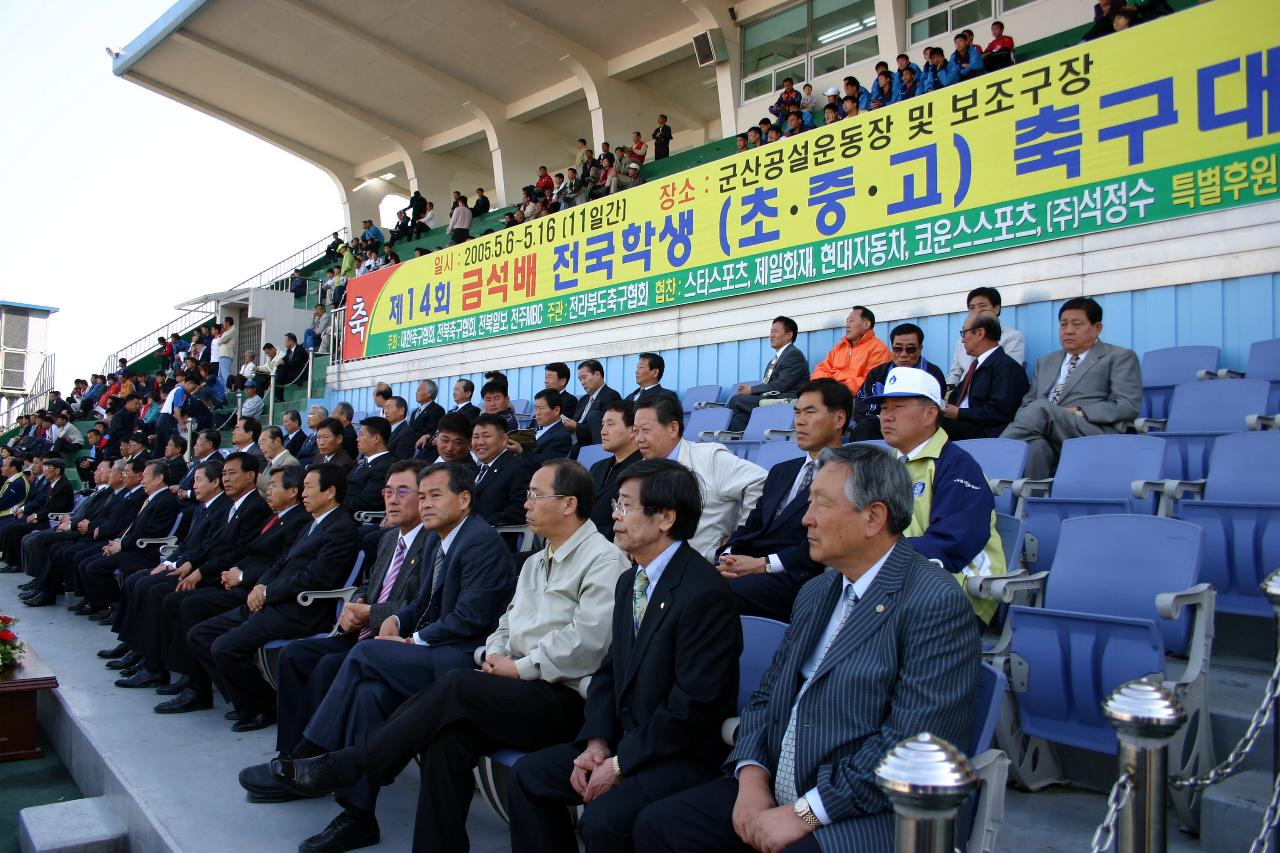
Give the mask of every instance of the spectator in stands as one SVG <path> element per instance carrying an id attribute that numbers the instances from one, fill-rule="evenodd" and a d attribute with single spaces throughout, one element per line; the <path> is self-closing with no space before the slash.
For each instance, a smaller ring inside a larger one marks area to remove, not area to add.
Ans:
<path id="1" fill-rule="evenodd" d="M 742 645 L 736 609 L 726 584 L 689 543 L 699 522 L 698 482 L 689 471 L 666 459 L 640 461 L 623 475 L 615 518 L 616 543 L 638 563 L 618 581 L 614 598 L 611 649 L 593 682 L 577 741 L 532 752 L 515 766 L 508 789 L 512 836 L 534 850 L 566 849 L 575 838 L 568 807 L 586 803 L 578 828 L 588 850 L 637 850 L 631 839 L 633 820 L 654 800 L 716 777 L 726 749 L 715 737 L 723 718 L 734 711 L 738 686 L 737 661 Z M 680 595 L 670 594 L 678 583 Z"/>
<path id="2" fill-rule="evenodd" d="M 742 153 L 749 150 L 749 138 L 747 133 L 741 133 L 736 136 L 736 153 Z"/>
<path id="3" fill-rule="evenodd" d="M 289 290 L 296 299 L 301 299 L 306 297 L 308 288 L 308 281 L 303 275 L 300 269 L 295 269 L 289 279 L 288 284 Z M 208 338 L 202 334 L 201 339 L 199 342 L 202 346 L 208 344 Z M 193 340 L 193 346 L 198 342 Z"/>
<path id="4" fill-rule="evenodd" d="M 788 136 L 794 136 L 798 135 L 806 130 L 802 112 L 798 109 L 791 112 L 787 117 L 786 124 L 787 129 L 785 135 Z"/>
<path id="5" fill-rule="evenodd" d="M 1005 556 L 995 522 L 994 499 L 980 466 L 969 454 L 950 441 L 940 425 L 942 404 L 936 380 L 925 371 L 897 366 L 891 370 L 881 397 L 881 423 L 885 441 L 895 450 L 898 460 L 904 462 L 913 481 L 914 502 L 911 521 L 904 533 L 913 547 L 927 558 L 936 560 L 962 584 L 966 576 L 998 576 L 1006 574 Z M 985 624 L 997 609 L 995 600 L 973 598 L 972 605 L 979 619 Z"/>
<path id="6" fill-rule="evenodd" d="M 266 457 L 258 444 L 263 428 L 262 423 L 255 418 L 242 416 L 237 419 L 230 436 L 233 447 L 232 452 L 245 453 L 257 457 L 260 463 L 266 463 Z"/>
<path id="7" fill-rule="evenodd" d="M 285 335 L 286 347 L 275 373 L 275 399 L 277 403 L 283 403 L 287 386 L 300 383 L 305 380 L 309 358 L 306 351 L 299 346 L 297 337 L 294 333 L 290 332 Z"/>
<path id="8" fill-rule="evenodd" d="M 929 92 L 956 83 L 959 79 L 959 69 L 953 61 L 949 61 L 941 48 L 929 48 L 930 57 L 925 67 L 919 86 L 921 93 Z"/>
<path id="9" fill-rule="evenodd" d="M 310 432 L 303 437 L 296 450 L 291 450 L 302 466 L 307 467 L 313 463 L 318 452 L 316 440 L 315 431 L 319 424 L 329 416 L 328 409 L 320 405 L 314 405 L 309 408 L 307 418 L 307 426 Z"/>
<path id="10" fill-rule="evenodd" d="M 648 145 L 644 140 L 642 134 L 638 131 L 633 131 L 631 144 L 627 154 L 629 161 L 639 166 L 645 162 L 648 154 Z"/>
<path id="11" fill-rule="evenodd" d="M 834 378 L 842 382 L 854 393 L 860 389 L 871 369 L 890 360 L 893 354 L 874 334 L 875 316 L 871 310 L 862 306 L 853 306 L 846 320 L 844 336 L 818 365 L 813 372 L 812 378 Z"/>
<path id="12" fill-rule="evenodd" d="M 342 255 L 340 267 L 340 277 L 344 280 L 348 280 L 357 275 L 357 258 L 356 253 L 351 246 L 344 245 L 341 250 Z"/>
<path id="13" fill-rule="evenodd" d="M 746 133 L 747 143 L 747 148 L 757 148 L 763 143 L 763 139 L 760 128 L 756 126 L 751 126 Z"/>
<path id="14" fill-rule="evenodd" d="M 439 461 L 454 462 L 465 465 L 473 470 L 479 470 L 471 453 L 472 423 L 469 417 L 456 411 L 444 415 L 439 422 L 436 433 L 432 440 L 432 446 L 439 457 Z"/>
<path id="15" fill-rule="evenodd" d="M 983 52 L 984 58 L 993 54 L 1000 52 L 1006 52 L 1012 54 L 1014 47 L 1014 40 L 1005 34 L 1004 24 L 1000 21 L 994 21 L 991 26 L 992 41 L 986 47 Z"/>
<path id="16" fill-rule="evenodd" d="M 393 396 L 382 407 L 383 415 L 390 427 L 390 437 L 387 444 L 387 450 L 395 461 L 411 458 L 414 454 L 415 448 L 419 435 L 408 422 L 408 409 L 407 402 L 403 397 Z"/>
<path id="17" fill-rule="evenodd" d="M 182 383 L 183 393 L 181 407 L 175 410 L 175 416 L 179 429 L 186 431 L 190 431 L 193 421 L 195 429 L 209 429 L 212 425 L 212 414 L 208 406 L 200 399 L 195 396 L 195 392 L 200 386 L 198 371 L 194 371 L 189 375 L 184 376 Z"/>
<path id="18" fill-rule="evenodd" d="M 766 472 L 758 466 L 735 455 L 722 445 L 715 443 L 694 443 L 683 438 L 683 414 L 679 403 L 674 396 L 649 396 L 635 403 L 634 426 L 637 446 L 645 460 L 674 459 L 695 473 L 701 484 L 703 510 L 698 528 L 689 543 L 708 560 L 714 560 L 733 532 L 747 519 L 760 497 Z"/>
<path id="19" fill-rule="evenodd" d="M 265 496 L 271 482 L 271 472 L 280 468 L 291 466 L 301 467 L 296 457 L 287 449 L 285 432 L 278 426 L 271 425 L 263 428 L 257 443 L 263 455 L 265 461 L 261 466 L 257 481 L 257 488 Z"/>
<path id="20" fill-rule="evenodd" d="M 357 434 L 353 422 L 354 412 L 350 404 L 344 401 L 340 401 L 334 405 L 333 415 L 342 425 L 342 447 L 353 461 L 357 455 Z"/>
<path id="21" fill-rule="evenodd" d="M 599 162 L 599 172 L 595 183 L 590 190 L 590 197 L 595 198 L 607 195 L 616 184 L 613 180 L 615 173 L 615 156 L 609 152 L 605 152 L 600 155 Z"/>
<path id="22" fill-rule="evenodd" d="M 86 433 L 87 455 L 77 459 L 75 463 L 78 479 L 83 483 L 87 484 L 90 480 L 91 472 L 95 471 L 101 462 L 108 461 L 102 458 L 102 435 L 97 428 L 91 428 Z M 0 510 L 0 517 L 3 517 L 3 510 Z"/>
<path id="23" fill-rule="evenodd" d="M 162 369 L 167 371 L 171 369 L 173 364 L 173 350 L 172 343 L 162 336 L 158 338 L 160 364 Z"/>
<path id="24" fill-rule="evenodd" d="M 343 445 L 343 424 L 335 418 L 327 417 L 317 423 L 314 435 L 316 442 L 316 453 L 313 464 L 333 464 L 342 469 L 345 475 L 349 474 L 355 465 L 355 461 L 346 451 Z"/>
<path id="25" fill-rule="evenodd" d="M 962 80 L 979 75 L 983 72 L 983 65 L 982 52 L 965 33 L 958 33 L 954 38 L 955 49 L 952 58 L 958 68 Z"/>
<path id="26" fill-rule="evenodd" d="M 943 411 L 942 426 L 953 440 L 973 438 L 997 438 L 1013 419 L 1029 387 L 1025 371 L 1021 365 L 1006 354 L 1000 344 L 1002 332 L 998 319 L 989 312 L 971 316 L 961 334 L 966 353 L 973 358 L 959 386 L 951 391 Z"/>
<path id="27" fill-rule="evenodd" d="M 388 383 L 379 381 L 374 387 L 373 398 L 374 404 L 380 411 L 394 395 L 394 391 Z"/>
<path id="28" fill-rule="evenodd" d="M 438 393 L 438 385 L 434 380 L 422 379 L 415 390 L 415 406 L 408 416 L 408 424 L 417 437 L 414 444 L 414 457 L 423 458 L 428 450 L 432 455 L 426 461 L 434 461 L 434 448 L 431 441 L 436 432 L 440 418 L 444 416 L 445 410 L 436 400 Z"/>
<path id="29" fill-rule="evenodd" d="M 370 416 L 361 421 L 357 447 L 363 458 L 347 473 L 343 505 L 347 512 L 353 514 L 363 511 L 380 511 L 383 505 L 381 491 L 384 486 L 389 468 L 396 460 L 387 450 L 391 430 L 387 420 L 380 416 Z"/>
<path id="30" fill-rule="evenodd" d="M 798 333 L 798 326 L 794 320 L 785 316 L 778 316 L 772 322 L 768 342 L 774 353 L 765 370 L 763 380 L 759 384 L 740 383 L 728 404 L 733 413 L 729 425 L 730 430 L 739 432 L 745 429 L 751 413 L 766 398 L 792 398 L 808 380 L 810 371 L 807 359 L 794 343 Z"/>
<path id="31" fill-rule="evenodd" d="M 635 369 L 635 379 L 638 387 L 625 398 L 634 403 L 657 396 L 666 396 L 678 401 L 675 392 L 662 387 L 661 380 L 665 370 L 665 362 L 660 354 L 648 352 L 641 352 L 638 357 Z"/>
<path id="32" fill-rule="evenodd" d="M 532 190 L 526 190 L 522 192 L 521 202 L 518 209 L 524 216 L 526 220 L 536 218 L 538 212 L 538 208 Z"/>
<path id="33" fill-rule="evenodd" d="M 809 83 L 804 83 L 801 88 L 801 98 L 799 104 L 799 108 L 803 116 L 806 126 L 813 127 L 813 113 L 817 108 L 817 102 L 813 93 L 813 86 Z"/>
<path id="34" fill-rule="evenodd" d="M 567 170 L 567 178 L 557 187 L 556 194 L 554 199 L 561 209 L 566 209 L 575 205 L 583 189 L 583 185 L 576 168 L 570 166 Z"/>
<path id="35" fill-rule="evenodd" d="M 212 409 L 222 408 L 226 401 L 226 390 L 218 375 L 218 368 L 212 363 L 200 365 L 200 373 L 202 377 L 202 383 L 193 395 L 197 399 L 202 401 Z"/>
<path id="36" fill-rule="evenodd" d="M 769 113 L 776 118 L 778 122 L 783 122 L 789 114 L 792 108 L 800 107 L 801 95 L 794 87 L 794 80 L 790 77 L 785 77 L 781 89 L 774 105 L 769 107 Z"/>
<path id="37" fill-rule="evenodd" d="M 533 195 L 536 199 L 550 196 L 554 188 L 554 183 L 550 175 L 546 166 L 538 166 Z"/>
<path id="38" fill-rule="evenodd" d="M 1092 26 L 1082 37 L 1081 41 L 1089 41 L 1114 32 L 1113 16 L 1115 12 L 1119 10 L 1123 4 L 1117 0 L 1098 0 L 1093 9 L 1094 17 Z"/>
<path id="39" fill-rule="evenodd" d="M 367 244 L 372 244 L 375 251 L 380 249 L 385 240 L 383 233 L 380 228 L 375 225 L 371 219 L 365 219 L 363 222 L 364 230 L 361 236 L 361 241 Z"/>
<path id="40" fill-rule="evenodd" d="M 120 455 L 120 446 L 124 439 L 132 434 L 136 430 L 137 413 L 141 405 L 141 397 L 135 394 L 129 394 L 124 400 L 123 405 L 112 415 L 107 440 L 106 452 L 111 455 L 116 456 Z M 187 377 L 188 387 L 188 393 L 193 389 L 198 381 L 193 377 Z"/>
<path id="41" fill-rule="evenodd" d="M 421 236 L 431 231 L 436 225 L 434 211 L 434 204 L 431 202 L 426 202 L 425 207 L 420 215 L 415 215 L 413 226 L 413 233 L 414 237 Z"/>
<path id="42" fill-rule="evenodd" d="M 398 240 L 411 238 L 412 232 L 412 224 L 404 210 L 397 211 L 397 221 L 390 232 L 389 239 L 385 246 L 393 246 Z"/>
<path id="43" fill-rule="evenodd" d="M 853 399 L 846 386 L 834 379 L 817 379 L 802 386 L 795 404 L 795 442 L 807 455 L 772 466 L 764 483 L 762 496 L 743 524 L 733 533 L 716 566 L 730 582 L 742 614 L 788 621 L 797 593 L 805 583 L 822 572 L 824 567 L 810 558 L 803 521 L 810 495 L 809 490 L 819 463 L 819 454 L 826 448 L 839 448 L 851 414 Z"/>
<path id="44" fill-rule="evenodd" d="M 896 58 L 896 68 L 893 73 L 894 77 L 894 86 L 895 90 L 900 90 L 904 82 L 904 73 L 907 69 L 911 70 L 913 79 L 918 81 L 921 74 L 921 70 L 919 66 L 911 62 L 909 56 L 905 54 L 899 54 Z"/>
<path id="45" fill-rule="evenodd" d="M 920 93 L 917 76 L 915 69 L 916 65 L 912 64 L 900 72 L 899 79 L 901 81 L 894 99 L 894 103 L 910 99 Z"/>
<path id="46" fill-rule="evenodd" d="M 333 232 L 331 241 L 327 246 L 325 252 L 324 259 L 326 263 L 336 261 L 339 256 L 339 251 L 343 244 L 341 237 L 339 232 Z"/>
<path id="47" fill-rule="evenodd" d="M 1117 32 L 1127 29 L 1134 25 L 1138 22 L 1138 12 L 1137 8 L 1131 5 L 1126 5 L 1115 11 L 1111 17 L 1113 30 Z"/>
<path id="48" fill-rule="evenodd" d="M 57 431 L 57 435 L 53 442 L 52 452 L 56 454 L 67 453 L 74 453 L 84 448 L 85 439 L 75 424 L 70 422 L 70 414 L 66 409 L 56 412 L 54 420 Z"/>
<path id="49" fill-rule="evenodd" d="M 247 417 L 260 418 L 265 408 L 265 401 L 257 392 L 256 381 L 250 380 L 244 383 L 243 389 L 244 395 L 240 404 L 240 413 Z"/>
<path id="50" fill-rule="evenodd" d="M 522 455 L 531 466 L 536 469 L 551 459 L 568 457 L 572 448 L 572 435 L 561 422 L 562 404 L 561 394 L 554 389 L 545 388 L 535 394 L 533 405 L 535 432 L 535 442 L 531 450 L 526 451 L 519 442 L 508 439 L 507 449 L 517 455 Z"/>
<path id="51" fill-rule="evenodd" d="M 615 585 L 626 566 L 618 551 L 603 540 L 585 520 L 585 507 L 590 501 L 590 485 L 583 471 L 570 462 L 549 466 L 534 477 L 528 502 L 531 527 L 548 542 L 545 550 L 531 556 L 519 577 L 512 603 L 484 645 L 484 663 L 479 671 L 467 668 L 442 675 L 429 689 L 410 698 L 382 725 L 355 741 L 355 746 L 315 760 L 281 761 L 278 767 L 297 790 L 307 793 L 389 784 L 414 755 L 422 755 L 422 771 L 414 846 L 466 849 L 466 818 L 472 791 L 470 768 L 478 760 L 477 744 L 532 750 L 573 736 L 581 725 L 583 704 L 578 689 L 605 658 L 610 632 L 610 622 L 597 616 L 612 611 Z M 335 831 L 330 838 L 371 840 L 377 836 L 375 820 L 356 813 L 341 832 Z M 524 708 L 519 725 L 510 725 L 509 708 Z"/>
<path id="52" fill-rule="evenodd" d="M 597 528 L 608 540 L 613 541 L 613 502 L 617 498 L 620 475 L 642 458 L 635 441 L 632 403 L 619 399 L 615 399 L 604 405 L 599 430 L 601 447 L 611 455 L 593 464 L 590 470 L 595 498 L 590 517 Z"/>
<path id="53" fill-rule="evenodd" d="M 840 107 L 832 104 L 827 104 L 823 109 L 824 125 L 834 124 L 840 120 L 841 114 Z"/>
<path id="54" fill-rule="evenodd" d="M 879 405 L 876 400 L 883 392 L 889 371 L 895 366 L 910 367 L 926 371 L 938 381 L 940 393 L 945 384 L 945 379 L 940 369 L 923 357 L 924 332 L 920 327 L 911 323 L 904 323 L 895 327 L 890 334 L 892 359 L 872 369 L 857 393 L 853 408 L 852 441 L 878 440 L 882 438 L 879 419 Z"/>
<path id="55" fill-rule="evenodd" d="M 508 393 L 508 387 L 504 376 L 501 380 L 493 379 L 486 382 L 481 389 L 481 395 L 484 405 L 484 413 L 499 416 L 507 425 L 508 430 L 515 430 L 519 428 Z"/>
<path id="56" fill-rule="evenodd" d="M 419 190 L 414 190 L 409 200 L 409 205 L 402 211 L 409 212 L 411 220 L 416 221 L 420 218 L 429 205 L 429 202 L 424 198 Z"/>
<path id="57" fill-rule="evenodd" d="M 621 174 L 615 173 L 609 188 L 610 193 L 631 188 L 637 186 L 641 185 L 646 182 L 639 172 L 639 164 L 633 160 L 627 166 L 625 172 Z"/>
<path id="58" fill-rule="evenodd" d="M 567 390 L 570 377 L 570 371 L 568 365 L 563 362 L 553 362 L 546 365 L 544 369 L 544 387 L 556 390 L 560 395 L 563 412 L 567 415 L 571 414 L 576 410 L 577 398 Z"/>
<path id="59" fill-rule="evenodd" d="M 610 403 L 622 399 L 616 391 L 605 384 L 604 369 L 601 363 L 594 359 L 588 359 L 579 363 L 577 374 L 583 390 L 583 396 L 579 399 L 571 417 L 561 418 L 564 425 L 574 436 L 575 443 L 578 447 L 598 443 L 601 420 L 604 412 Z"/>
<path id="60" fill-rule="evenodd" d="M 480 414 L 480 410 L 471 402 L 475 391 L 475 384 L 470 380 L 464 378 L 457 380 L 454 384 L 452 392 L 453 405 L 447 413 L 459 413 L 473 419 Z"/>
<path id="61" fill-rule="evenodd" d="M 664 114 L 659 114 L 657 118 L 657 126 L 651 135 L 653 142 L 655 161 L 668 157 L 670 153 L 670 145 L 673 139 L 672 131 L 668 123 L 668 117 Z"/>
<path id="62" fill-rule="evenodd" d="M 204 670 L 226 690 L 238 714 L 233 731 L 244 732 L 265 728 L 275 722 L 275 694 L 256 667 L 256 651 L 270 640 L 309 636 L 327 630 L 333 621 L 330 608 L 305 608 L 295 601 L 299 591 L 338 588 L 347 579 L 357 551 L 356 525 L 340 507 L 344 497 L 345 479 L 337 466 L 319 465 L 306 472 L 302 503 L 315 522 L 277 564 L 263 574 L 247 598 L 247 605 L 206 621 L 192 629 L 189 638 L 192 653 Z"/>
<path id="63" fill-rule="evenodd" d="M 464 196 L 455 202 L 451 212 L 449 226 L 451 236 L 450 245 L 457 245 L 469 239 L 473 216 Z"/>
<path id="64" fill-rule="evenodd" d="M 591 161 L 595 157 L 584 138 L 579 138 L 576 142 L 576 150 L 574 160 L 574 166 L 580 168 Z"/>
<path id="65" fill-rule="evenodd" d="M 93 518 L 101 517 L 114 493 L 110 487 L 112 464 L 104 459 L 96 464 L 92 475 L 94 487 L 86 499 L 54 528 L 34 532 L 22 539 L 22 564 L 34 578 L 19 587 L 24 605 L 34 607 L 47 606 L 55 602 L 55 595 L 45 589 L 52 564 L 52 551 L 54 547 L 70 546 L 85 541 L 79 529 L 92 530 Z M 0 463 L 0 477 L 7 478 L 0 494 L 0 516 L 11 512 L 12 508 L 24 498 L 28 484 L 21 470 L 21 464 L 16 458 L 6 456 Z M 58 577 L 54 591 L 61 590 L 62 580 Z"/>
<path id="66" fill-rule="evenodd" d="M 187 474 L 189 467 L 185 459 L 185 455 L 188 445 L 186 439 L 178 435 L 172 435 L 163 446 L 163 458 L 168 466 L 166 481 L 170 485 L 179 483 Z"/>
<path id="67" fill-rule="evenodd" d="M 16 510 L 26 498 L 29 488 L 29 484 L 23 473 L 21 460 L 13 456 L 3 456 L 3 464 L 0 473 L 5 479 L 3 485 L 0 489 L 0 518 L 8 518 L 16 514 Z"/>
<path id="68" fill-rule="evenodd" d="M 852 114 L 848 111 L 847 101 L 851 97 L 855 99 L 857 111 L 866 111 L 871 109 L 871 93 L 862 88 L 857 78 L 852 76 L 846 76 L 842 82 L 844 95 L 843 99 L 846 103 L 845 118 Z M 852 115 L 857 115 L 856 110 Z"/>
<path id="69" fill-rule="evenodd" d="M 1099 341 L 1102 328 L 1102 307 L 1090 297 L 1076 297 L 1066 301 L 1058 311 L 1061 349 L 1041 357 L 1037 362 L 1030 388 L 1012 423 L 1003 432 L 1001 436 L 1025 441 L 1030 445 L 1025 476 L 1041 480 L 1053 475 L 1062 442 L 1072 437 L 1120 432 L 1127 422 L 1137 416 L 1142 397 L 1142 383 L 1139 362 L 1134 351 Z"/>
<path id="70" fill-rule="evenodd" d="M 494 526 L 520 524 L 524 521 L 523 504 L 532 469 L 528 462 L 508 450 L 508 422 L 500 416 L 487 412 L 478 417 L 473 428 L 471 448 L 479 465 L 472 502 L 473 511 Z"/>
<path id="71" fill-rule="evenodd" d="M 893 77 L 886 69 L 877 73 L 876 82 L 871 93 L 871 109 L 880 109 L 893 103 L 894 96 Z"/>
<path id="72" fill-rule="evenodd" d="M 379 258 L 376 251 L 370 250 L 364 254 L 364 259 L 356 273 L 358 275 L 364 275 L 375 270 L 380 266 Z"/>
<path id="73" fill-rule="evenodd" d="M 873 447 L 828 449 L 812 484 L 812 504 L 804 519 L 813 560 L 836 569 L 807 585 L 797 600 L 789 632 L 742 715 L 733 750 L 722 766 L 731 774 L 653 804 L 635 822 L 635 847 L 643 851 L 836 850 L 886 850 L 892 845 L 894 811 L 876 783 L 875 768 L 880 757 L 902 738 L 926 731 L 953 742 L 963 742 L 968 732 L 980 657 L 978 632 L 962 595 L 940 570 L 902 538 L 911 516 L 910 478 L 901 466 Z M 866 639 L 874 632 L 884 640 L 874 653 Z M 887 593 L 892 603 L 887 612 L 880 602 Z M 754 839 L 749 848 L 739 836 Z"/>

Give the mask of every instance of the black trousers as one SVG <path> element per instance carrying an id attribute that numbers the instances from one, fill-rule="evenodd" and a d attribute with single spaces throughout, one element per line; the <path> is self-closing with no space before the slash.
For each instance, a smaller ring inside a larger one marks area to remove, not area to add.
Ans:
<path id="1" fill-rule="evenodd" d="M 729 583 L 737 601 L 741 615 L 764 617 L 789 623 L 795 599 L 804 582 L 798 579 L 788 572 L 774 573 L 765 572 L 734 578 Z"/>
<path id="2" fill-rule="evenodd" d="M 415 851 L 465 851 L 470 849 L 465 825 L 474 790 L 472 771 L 481 756 L 503 749 L 532 750 L 573 738 L 583 723 L 583 701 L 575 690 L 562 684 L 505 678 L 471 670 L 451 671 L 401 705 L 383 725 L 357 735 L 355 746 L 358 759 L 374 786 L 389 785 L 416 754 L 423 758 L 413 847 Z"/>
<path id="3" fill-rule="evenodd" d="M 175 590 L 164 597 L 161 604 L 162 622 L 159 637 L 160 644 L 159 655 L 165 669 L 186 674 L 194 691 L 208 695 L 212 692 L 212 683 L 206 671 L 196 660 L 188 638 L 194 628 L 207 620 L 242 607 L 247 599 L 247 592 L 238 588 L 228 591 L 218 587 L 200 587 L 194 590 L 181 592 Z"/>
<path id="4" fill-rule="evenodd" d="M 304 730 L 357 640 L 358 632 L 329 637 L 305 639 L 291 643 L 282 650 L 277 665 L 277 750 L 288 756 L 303 738 Z"/>
<path id="5" fill-rule="evenodd" d="M 57 547 L 53 548 L 52 559 L 54 565 L 53 572 L 57 575 L 56 582 L 57 588 L 46 588 L 46 592 L 55 593 L 63 589 L 74 592 L 78 596 L 85 596 L 85 590 L 81 578 L 80 569 L 81 565 L 102 556 L 101 551 L 106 542 L 85 541 L 80 543 L 75 543 L 64 550 Z M 49 583 L 53 585 L 55 579 L 51 579 Z"/>
<path id="6" fill-rule="evenodd" d="M 723 777 L 658 801 L 644 810 L 635 822 L 634 839 L 636 849 L 652 853 L 699 853 L 754 853 L 755 849 L 742 841 L 735 832 L 732 822 L 732 814 L 738 792 L 738 782 L 730 777 Z M 820 847 L 813 835 L 807 835 L 785 848 L 786 853 L 818 853 Z"/>
<path id="7" fill-rule="evenodd" d="M 516 763 L 508 788 L 512 853 L 559 853 L 577 848 L 567 806 L 582 805 L 582 800 L 570 783 L 573 761 L 582 751 L 578 746 L 566 743 L 530 754 Z M 653 802 L 701 784 L 715 777 L 719 770 L 701 761 L 680 758 L 634 772 L 618 782 L 605 793 L 585 806 L 579 821 L 578 830 L 587 853 L 623 853 L 644 848 L 633 845 L 633 829 L 637 816 Z"/>
<path id="8" fill-rule="evenodd" d="M 303 635 L 309 631 L 268 608 L 252 614 L 246 605 L 207 620 L 194 627 L 188 635 L 190 650 L 198 663 L 229 699 L 243 721 L 275 708 L 275 692 L 260 673 L 256 663 L 256 655 L 259 648 L 271 640 Z"/>
<path id="9" fill-rule="evenodd" d="M 24 538 L 22 544 L 22 565 L 28 575 L 39 579 L 50 569 L 51 551 L 55 545 L 71 543 L 80 539 L 79 534 L 73 530 L 62 532 L 51 529 L 38 532 Z"/>
<path id="10" fill-rule="evenodd" d="M 998 437 L 1006 424 L 996 426 L 957 419 L 943 418 L 938 421 L 951 440 L 961 440 L 994 437 Z"/>
<path id="11" fill-rule="evenodd" d="M 21 567 L 22 543 L 25 536 L 50 528 L 39 528 L 35 526 L 22 522 L 13 524 L 4 528 L 0 546 L 4 559 L 11 565 Z"/>
<path id="12" fill-rule="evenodd" d="M 130 648 L 144 655 L 153 669 L 163 669 L 159 636 L 162 620 L 161 608 L 164 596 L 174 591 L 179 583 L 177 576 L 164 573 L 139 572 L 125 578 L 122 597 L 118 605 L 115 628 L 121 640 L 128 644 Z"/>
<path id="13" fill-rule="evenodd" d="M 79 571 L 80 585 L 90 603 L 97 605 L 106 605 L 116 603 L 120 597 L 120 587 L 115 578 L 115 572 L 120 566 L 120 553 L 106 556 L 98 556 L 80 564 Z"/>

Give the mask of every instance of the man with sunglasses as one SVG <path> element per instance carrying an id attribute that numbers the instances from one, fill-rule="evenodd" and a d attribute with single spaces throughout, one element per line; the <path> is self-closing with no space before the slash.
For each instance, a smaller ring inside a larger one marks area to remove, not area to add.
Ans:
<path id="1" fill-rule="evenodd" d="M 945 375 L 937 366 L 927 361 L 923 355 L 924 332 L 920 327 L 911 323 L 903 323 L 893 329 L 890 336 L 892 359 L 872 369 L 855 397 L 852 430 L 852 440 L 857 441 L 882 439 L 879 414 L 880 406 L 876 398 L 883 393 L 885 380 L 893 367 L 909 367 L 925 370 L 939 382 L 940 393 L 945 386 Z"/>

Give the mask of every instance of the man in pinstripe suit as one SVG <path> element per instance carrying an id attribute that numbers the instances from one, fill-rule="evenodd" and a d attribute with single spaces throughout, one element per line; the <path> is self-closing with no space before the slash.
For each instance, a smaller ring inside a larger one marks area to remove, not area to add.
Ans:
<path id="1" fill-rule="evenodd" d="M 892 808 L 874 780 L 874 767 L 898 741 L 925 731 L 960 744 L 968 729 L 980 654 L 977 626 L 965 596 L 950 575 L 913 550 L 901 537 L 912 516 L 911 483 L 904 466 L 875 448 L 852 446 L 826 450 L 811 488 L 810 507 L 804 519 L 813 559 L 835 569 L 810 581 L 799 591 L 789 632 L 742 715 L 735 746 L 724 767 L 732 774 L 652 804 L 639 815 L 635 827 L 635 849 L 649 851 L 889 851 L 893 845 Z"/>

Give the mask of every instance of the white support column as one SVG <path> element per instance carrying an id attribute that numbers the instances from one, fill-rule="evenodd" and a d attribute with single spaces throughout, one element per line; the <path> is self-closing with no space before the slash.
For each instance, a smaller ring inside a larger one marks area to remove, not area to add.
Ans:
<path id="1" fill-rule="evenodd" d="M 875 0 L 876 27 L 878 55 L 889 63 L 891 69 L 896 67 L 894 58 L 902 52 L 907 42 L 905 1 L 900 0 Z M 875 81 L 863 82 L 863 87 L 869 89 Z M 912 61 L 919 62 L 919 57 L 912 57 Z M 944 39 L 949 45 L 950 36 Z"/>

